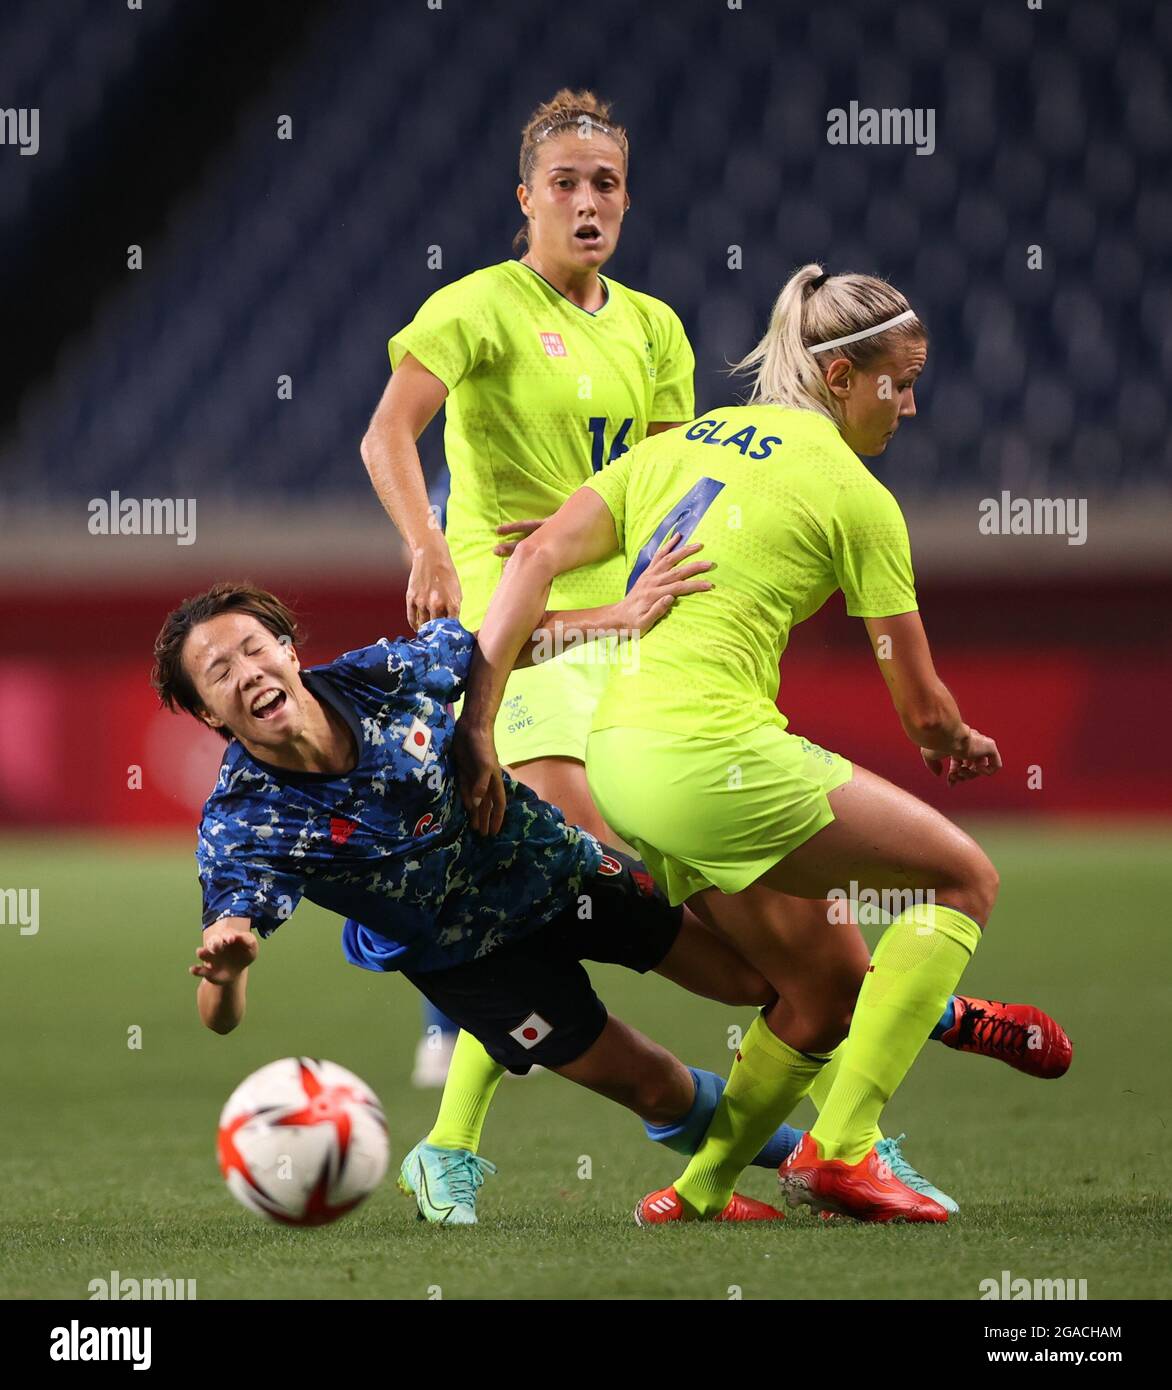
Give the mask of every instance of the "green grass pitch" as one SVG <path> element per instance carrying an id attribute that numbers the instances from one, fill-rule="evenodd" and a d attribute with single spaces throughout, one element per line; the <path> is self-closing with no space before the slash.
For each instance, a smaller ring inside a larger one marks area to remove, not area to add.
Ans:
<path id="1" fill-rule="evenodd" d="M 89 1280 L 110 1275 L 196 1279 L 199 1299 L 238 1298 L 621 1298 L 976 1298 L 983 1277 L 1086 1278 L 1090 1298 L 1162 1298 L 1172 1292 L 1165 1245 L 1171 1153 L 1166 1041 L 1172 978 L 1172 936 L 1164 919 L 1166 839 L 1155 832 L 1035 829 L 1003 824 L 978 832 L 1002 871 L 1002 897 L 990 930 L 963 983 L 970 992 L 1041 1003 L 1063 1020 L 1075 1041 L 1074 1067 L 1063 1081 L 1043 1083 L 930 1043 L 888 1111 L 887 1132 L 909 1131 L 908 1156 L 963 1207 L 946 1228 L 824 1226 L 802 1212 L 771 1228 L 692 1226 L 640 1232 L 630 1220 L 635 1199 L 676 1176 L 677 1158 L 652 1148 L 634 1116 L 549 1074 L 501 1084 L 482 1148 L 501 1170 L 481 1191 L 481 1225 L 453 1230 L 423 1226 L 389 1179 L 361 1209 L 330 1229 L 297 1232 L 271 1226 L 245 1212 L 229 1197 L 213 1161 L 216 1117 L 229 1092 L 250 1070 L 288 1053 L 328 1057 L 356 1071 L 381 1094 L 392 1130 L 392 1168 L 429 1125 L 436 1094 L 412 1092 L 407 1080 L 420 1017 L 417 996 L 403 980 L 356 971 L 341 960 L 338 920 L 306 904 L 260 951 L 243 1028 L 222 1038 L 199 1027 L 187 967 L 198 939 L 198 894 L 190 843 L 11 838 L 0 842 L 4 884 L 40 888 L 39 932 L 1 925 L 3 1119 L 0 1297 L 86 1299 Z M 747 1023 L 752 1013 L 697 1000 L 661 980 L 595 967 L 596 986 L 612 1010 L 696 1064 L 727 1072 L 729 1026 Z M 752 1169 L 742 1190 L 768 1200 L 777 1192 L 772 1173 Z M 142 1049 L 127 1047 L 131 1027 L 142 1029 Z"/>

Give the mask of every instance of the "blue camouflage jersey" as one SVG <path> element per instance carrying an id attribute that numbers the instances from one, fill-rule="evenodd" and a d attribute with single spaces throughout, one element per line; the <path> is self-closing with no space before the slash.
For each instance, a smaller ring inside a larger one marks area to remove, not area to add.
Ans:
<path id="1" fill-rule="evenodd" d="M 342 948 L 349 961 L 372 970 L 440 970 L 468 961 L 537 929 L 575 900 L 603 857 L 599 843 L 588 832 L 565 824 L 562 813 L 505 773 L 508 804 L 502 828 L 496 837 L 479 837 L 468 824 L 449 753 L 455 722 L 448 703 L 461 696 L 476 638 L 452 618 L 428 621 L 411 640 L 382 640 L 301 674 L 311 694 L 332 706 L 350 726 L 358 749 L 357 766 L 345 775 L 297 773 L 262 764 L 235 739 L 229 744 L 200 825 L 196 855 L 204 901 L 203 927 L 229 915 L 250 919 L 261 936 L 270 936 L 304 898 L 348 918 Z"/>

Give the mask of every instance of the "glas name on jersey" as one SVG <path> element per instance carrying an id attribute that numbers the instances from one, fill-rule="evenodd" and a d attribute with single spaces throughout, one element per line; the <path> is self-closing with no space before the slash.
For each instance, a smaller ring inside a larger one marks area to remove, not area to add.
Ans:
<path id="1" fill-rule="evenodd" d="M 764 435 L 757 441 L 757 448 L 749 452 L 757 434 L 757 426 L 748 425 L 726 437 L 721 437 L 720 430 L 728 426 L 729 421 L 706 417 L 695 422 L 685 432 L 685 439 L 711 445 L 736 445 L 744 456 L 758 460 L 769 458 L 775 447 L 784 443 L 780 436 Z"/>

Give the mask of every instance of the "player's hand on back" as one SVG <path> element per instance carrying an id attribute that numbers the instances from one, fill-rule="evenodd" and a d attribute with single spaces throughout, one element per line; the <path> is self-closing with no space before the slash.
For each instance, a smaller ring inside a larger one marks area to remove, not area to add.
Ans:
<path id="1" fill-rule="evenodd" d="M 457 721 L 452 748 L 462 800 L 474 830 L 482 835 L 498 833 L 503 822 L 507 801 L 502 774 L 491 728 L 482 728 L 463 716 Z"/>
<path id="2" fill-rule="evenodd" d="M 948 755 L 926 748 L 921 749 L 922 756 L 928 768 L 938 777 L 947 771 L 947 781 L 950 786 L 982 776 L 991 776 L 1002 768 L 1002 760 L 994 740 L 981 734 L 970 727 L 963 747 L 957 755 Z"/>
<path id="3" fill-rule="evenodd" d="M 712 569 L 713 562 L 687 560 L 703 548 L 702 542 L 682 546 L 680 533 L 674 533 L 662 546 L 619 605 L 619 625 L 626 631 L 636 630 L 642 635 L 664 617 L 679 597 L 690 593 L 707 591 L 715 587 L 711 582 L 695 577 Z"/>
<path id="4" fill-rule="evenodd" d="M 198 963 L 188 968 L 190 974 L 218 985 L 229 984 L 257 959 L 258 943 L 250 928 L 230 919 L 232 924 L 218 922 L 206 929 L 202 943 L 196 952 Z"/>
<path id="5" fill-rule="evenodd" d="M 408 621 L 414 631 L 428 621 L 444 617 L 458 619 L 462 601 L 462 591 L 456 571 L 442 533 L 437 532 L 435 541 L 425 549 L 417 553 L 413 559 L 407 587 L 406 601 Z"/>
<path id="6" fill-rule="evenodd" d="M 546 519 L 537 520 L 533 519 L 507 523 L 496 528 L 496 534 L 512 538 L 496 545 L 493 549 L 493 554 L 505 557 L 511 556 L 517 545 L 543 525 Z"/>

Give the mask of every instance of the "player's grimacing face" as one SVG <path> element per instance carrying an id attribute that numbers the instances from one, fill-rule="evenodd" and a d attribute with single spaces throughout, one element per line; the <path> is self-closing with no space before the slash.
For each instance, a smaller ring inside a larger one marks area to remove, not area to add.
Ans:
<path id="1" fill-rule="evenodd" d="M 916 416 L 914 388 L 927 359 L 927 343 L 921 339 L 903 343 L 862 370 L 840 359 L 828 369 L 827 381 L 841 402 L 843 409 L 842 439 L 858 454 L 866 457 L 882 455 L 902 420 Z"/>
<path id="2" fill-rule="evenodd" d="M 197 625 L 186 638 L 181 658 L 203 707 L 205 721 L 215 728 L 225 727 L 246 743 L 262 747 L 277 747 L 300 734 L 305 722 L 298 658 L 292 643 L 282 642 L 250 613 L 226 612 Z"/>
<path id="3" fill-rule="evenodd" d="M 529 224 L 530 250 L 546 262 L 574 270 L 603 265 L 615 251 L 628 199 L 623 154 L 616 142 L 598 133 L 584 140 L 571 130 L 548 140 L 540 147 L 530 189 L 519 184 L 518 197 Z"/>

